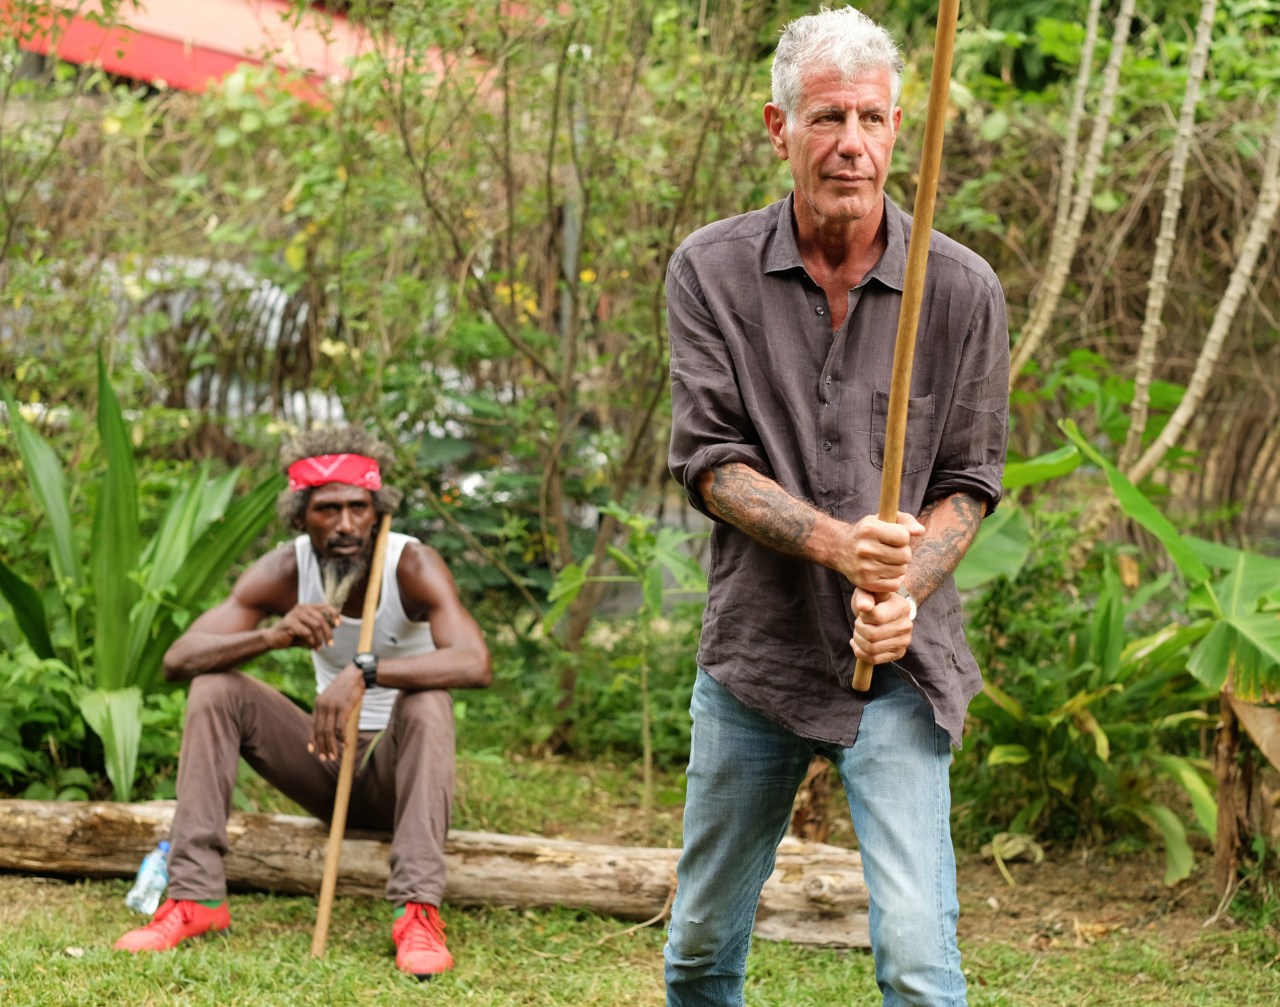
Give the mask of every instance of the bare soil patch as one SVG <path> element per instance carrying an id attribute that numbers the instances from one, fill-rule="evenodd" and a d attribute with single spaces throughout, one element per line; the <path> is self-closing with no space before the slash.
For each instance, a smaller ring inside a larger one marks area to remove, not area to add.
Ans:
<path id="1" fill-rule="evenodd" d="M 1163 858 L 1156 853 L 1116 857 L 1047 851 L 1043 862 L 1005 862 L 1014 884 L 1010 885 L 993 860 L 975 854 L 963 855 L 958 865 L 958 884 L 961 906 L 959 929 L 961 940 L 1002 943 L 1037 950 L 1090 945 L 1112 933 L 1147 934 L 1158 941 L 1176 944 L 1188 943 L 1214 927 L 1229 927 L 1235 922 L 1219 910 L 1209 875 L 1210 859 L 1203 855 L 1192 878 L 1173 887 L 1163 884 Z"/>

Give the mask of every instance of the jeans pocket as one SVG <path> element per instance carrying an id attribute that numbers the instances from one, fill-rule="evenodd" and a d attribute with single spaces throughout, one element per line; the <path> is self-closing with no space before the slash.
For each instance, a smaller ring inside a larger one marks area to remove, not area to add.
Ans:
<path id="1" fill-rule="evenodd" d="M 903 475 L 931 467 L 934 450 L 934 394 L 908 399 L 907 419 L 902 471 Z M 888 417 L 889 394 L 881 391 L 874 391 L 872 401 L 871 444 L 871 461 L 877 469 L 883 470 Z"/>

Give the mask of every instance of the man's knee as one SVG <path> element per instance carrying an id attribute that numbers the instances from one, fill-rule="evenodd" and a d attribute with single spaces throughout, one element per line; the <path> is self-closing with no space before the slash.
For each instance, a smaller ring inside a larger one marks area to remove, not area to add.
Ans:
<path id="1" fill-rule="evenodd" d="M 240 672 L 227 672 L 203 674 L 192 679 L 189 687 L 187 699 L 187 716 L 197 715 L 203 712 L 233 708 L 242 703 L 247 696 L 251 687 L 251 681 Z"/>
<path id="2" fill-rule="evenodd" d="M 393 714 L 393 719 L 398 720 L 404 728 L 424 728 L 435 734 L 446 733 L 452 737 L 454 725 L 452 699 L 448 691 L 434 689 L 403 693 L 398 697 Z"/>

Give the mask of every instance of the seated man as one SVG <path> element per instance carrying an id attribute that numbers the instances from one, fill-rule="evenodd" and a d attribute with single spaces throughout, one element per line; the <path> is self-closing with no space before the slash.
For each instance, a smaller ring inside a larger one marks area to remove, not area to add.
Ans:
<path id="1" fill-rule="evenodd" d="M 439 910 L 445 887 L 444 848 L 455 782 L 454 724 L 450 688 L 485 687 L 491 680 L 490 657 L 479 626 L 463 606 L 447 566 L 436 551 L 405 534 L 390 534 L 371 652 L 357 655 L 362 610 L 378 520 L 397 506 L 402 494 L 381 482 L 381 469 L 392 457 L 388 448 L 361 430 L 341 428 L 306 432 L 281 450 L 290 481 L 279 502 L 280 517 L 303 534 L 257 560 L 237 581 L 229 598 L 197 618 L 165 655 L 165 674 L 170 681 L 191 681 L 177 783 L 178 797 L 171 838 L 169 897 L 149 924 L 123 935 L 114 947 L 132 952 L 171 949 L 187 938 L 230 927 L 223 857 L 228 849 L 227 824 L 240 757 L 281 791 L 320 819 L 329 820 L 334 801 L 343 728 L 355 704 L 361 704 L 357 769 L 347 819 L 352 827 L 392 832 L 387 898 L 398 908 L 392 931 L 398 968 L 423 980 L 452 967 Z M 318 696 L 311 716 L 277 691 L 237 669 L 265 652 L 292 647 L 311 649 Z"/>

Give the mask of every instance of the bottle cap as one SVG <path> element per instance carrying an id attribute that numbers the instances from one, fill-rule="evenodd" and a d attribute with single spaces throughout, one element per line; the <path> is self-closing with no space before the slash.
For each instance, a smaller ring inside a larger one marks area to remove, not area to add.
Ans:
<path id="1" fill-rule="evenodd" d="M 167 853 L 170 849 L 170 845 L 169 841 L 165 840 L 158 843 L 158 848 L 163 852 Z"/>

